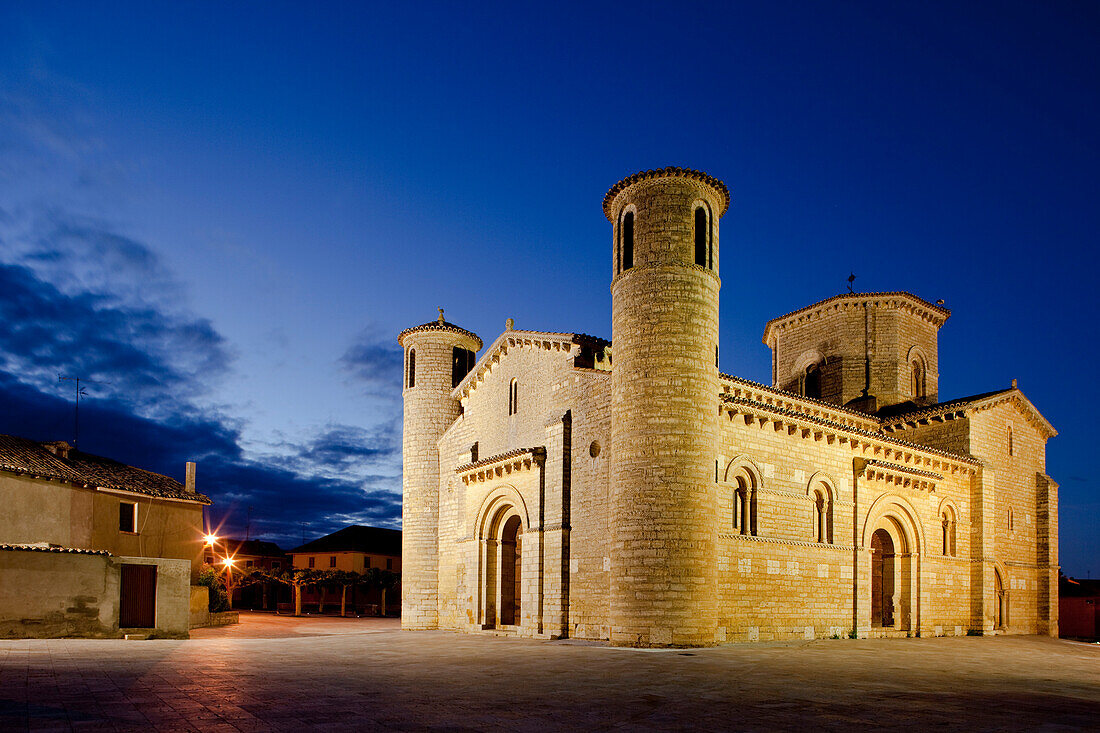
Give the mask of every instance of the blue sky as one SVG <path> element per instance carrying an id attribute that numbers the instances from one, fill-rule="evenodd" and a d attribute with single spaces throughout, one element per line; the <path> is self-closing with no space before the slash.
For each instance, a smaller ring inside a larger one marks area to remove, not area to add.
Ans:
<path id="1" fill-rule="evenodd" d="M 71 436 L 71 385 L 56 382 L 58 372 L 96 379 L 82 410 L 81 447 L 181 477 L 184 461 L 198 459 L 201 487 L 215 497 L 217 518 L 239 533 L 252 506 L 252 532 L 289 544 L 356 522 L 397 527 L 400 493 L 399 330 L 435 317 L 435 308 L 490 341 L 512 316 L 519 327 L 610 335 L 610 231 L 599 204 L 612 183 L 638 170 L 674 164 L 704 169 L 729 185 L 733 202 L 723 222 L 722 370 L 767 382 L 769 357 L 760 340 L 765 320 L 841 291 L 851 270 L 860 290 L 908 290 L 954 310 L 941 333 L 940 394 L 945 399 L 1018 384 L 1062 433 L 1049 444 L 1047 471 L 1061 483 L 1062 565 L 1070 573 L 1100 575 L 1100 507 L 1087 419 L 1098 400 L 1095 281 L 1100 123 L 1100 9 L 1092 2 L 679 4 L 583 5 L 450 4 L 62 3 L 0 4 L 0 307 L 8 332 L 0 337 L 0 431 L 50 439 Z"/>

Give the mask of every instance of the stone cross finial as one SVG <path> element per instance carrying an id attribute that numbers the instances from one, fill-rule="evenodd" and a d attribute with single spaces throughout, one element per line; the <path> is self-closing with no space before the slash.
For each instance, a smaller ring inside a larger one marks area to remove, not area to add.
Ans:
<path id="1" fill-rule="evenodd" d="M 514 321 L 512 318 L 508 318 L 507 320 L 506 318 L 506 331 L 510 331 L 514 330 Z"/>
<path id="2" fill-rule="evenodd" d="M 438 310 L 439 313 L 438 320 L 439 323 L 444 323 L 444 309 L 441 307 L 439 307 Z"/>
<path id="3" fill-rule="evenodd" d="M 1017 379 L 1013 378 L 1011 383 L 1012 387 L 1012 388 L 1016 389 L 1017 387 Z"/>

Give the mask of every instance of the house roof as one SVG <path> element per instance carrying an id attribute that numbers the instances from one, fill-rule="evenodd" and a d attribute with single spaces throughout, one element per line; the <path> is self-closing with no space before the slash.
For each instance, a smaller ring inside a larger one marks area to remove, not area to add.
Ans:
<path id="1" fill-rule="evenodd" d="M 401 531 L 397 530 L 357 525 L 353 525 L 302 545 L 288 552 L 294 554 L 349 551 L 395 556 L 401 556 Z"/>
<path id="2" fill-rule="evenodd" d="M 239 555 L 245 555 L 265 557 L 285 557 L 286 554 L 276 543 L 258 540 L 242 540 L 230 538 L 226 538 L 218 540 L 227 553 L 234 556 Z"/>
<path id="3" fill-rule="evenodd" d="M 83 486 L 132 492 L 162 498 L 189 501 L 211 505 L 210 498 L 200 493 L 188 492 L 180 482 L 170 477 L 124 464 L 114 460 L 68 448 L 68 444 L 57 442 L 46 443 L 9 435 L 0 435 L 0 471 L 68 482 Z M 49 447 L 62 447 L 56 454 Z"/>
<path id="4" fill-rule="evenodd" d="M 79 554 L 107 556 L 111 555 L 110 551 L 100 550 L 95 550 L 83 548 L 73 548 L 45 543 L 37 543 L 33 544 L 0 544 L 0 551 L 23 551 L 56 553 Z"/>

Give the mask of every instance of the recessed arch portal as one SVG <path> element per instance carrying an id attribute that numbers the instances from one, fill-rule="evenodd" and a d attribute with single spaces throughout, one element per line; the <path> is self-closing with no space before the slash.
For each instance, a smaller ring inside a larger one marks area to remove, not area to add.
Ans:
<path id="1" fill-rule="evenodd" d="M 490 493 L 483 503 L 475 524 L 478 547 L 478 623 L 484 628 L 496 628 L 521 625 L 522 614 L 523 562 L 523 533 L 528 525 L 527 511 L 519 492 L 510 486 L 503 486 Z"/>

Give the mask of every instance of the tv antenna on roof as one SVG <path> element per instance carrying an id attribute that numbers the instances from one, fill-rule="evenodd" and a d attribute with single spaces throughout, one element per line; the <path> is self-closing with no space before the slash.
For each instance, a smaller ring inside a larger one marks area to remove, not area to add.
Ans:
<path id="1" fill-rule="evenodd" d="M 857 277 L 852 272 L 847 279 L 848 283 L 847 287 L 849 293 L 854 293 L 853 284 L 856 278 Z"/>
<path id="2" fill-rule="evenodd" d="M 59 372 L 58 377 L 58 382 L 69 381 L 75 381 L 74 427 L 73 449 L 78 449 L 79 429 L 79 410 L 80 398 L 88 395 L 80 384 L 85 383 L 110 385 L 110 382 L 90 380 L 86 378 L 62 376 Z"/>

